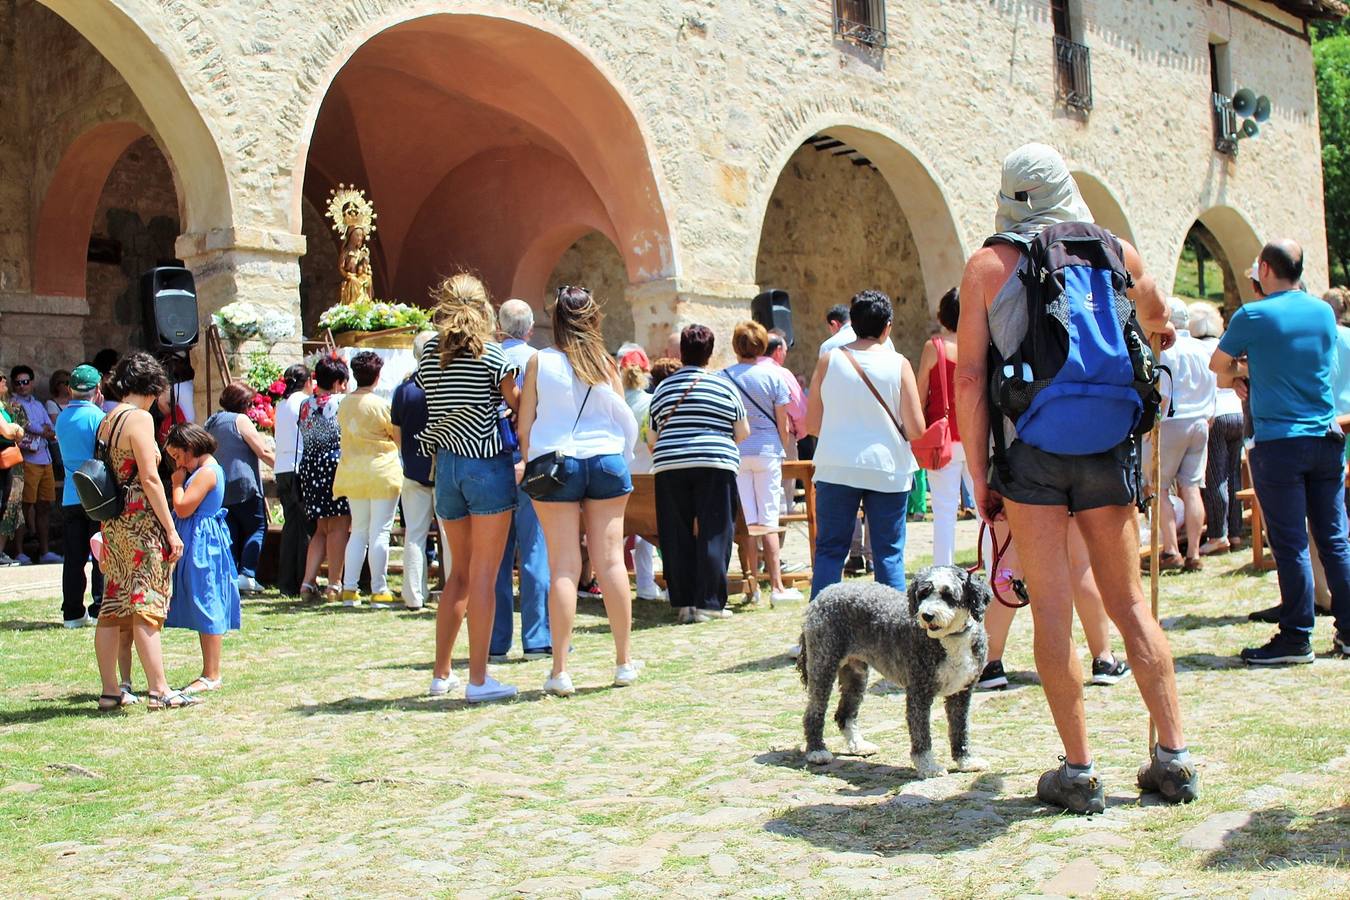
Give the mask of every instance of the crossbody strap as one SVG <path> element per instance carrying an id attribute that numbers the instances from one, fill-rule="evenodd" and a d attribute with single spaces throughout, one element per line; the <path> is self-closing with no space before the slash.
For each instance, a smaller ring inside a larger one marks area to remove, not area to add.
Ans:
<path id="1" fill-rule="evenodd" d="M 724 370 L 725 374 L 736 386 L 742 395 L 762 414 L 771 422 L 776 424 L 776 417 L 771 413 L 765 410 L 749 393 L 737 377 L 728 370 Z"/>
<path id="2" fill-rule="evenodd" d="M 593 389 L 594 385 L 589 385 L 583 398 L 583 402 L 579 407 L 571 429 L 571 434 L 574 435 L 580 418 Z"/>
<path id="3" fill-rule="evenodd" d="M 703 378 L 703 373 L 700 374 L 694 378 L 669 411 L 663 418 L 661 423 L 657 428 L 658 435 L 664 428 L 692 390 Z"/>
<path id="4" fill-rule="evenodd" d="M 851 364 L 878 403 L 886 413 L 902 439 L 907 441 L 908 439 L 902 424 L 863 369 L 851 351 L 845 349 L 841 351 Z"/>
<path id="5" fill-rule="evenodd" d="M 948 385 L 946 368 L 947 358 L 945 348 L 945 344 L 940 335 L 932 338 L 936 346 L 937 356 L 938 384 L 942 401 L 942 412 L 939 418 L 947 418 L 950 414 L 950 409 L 948 401 Z"/>

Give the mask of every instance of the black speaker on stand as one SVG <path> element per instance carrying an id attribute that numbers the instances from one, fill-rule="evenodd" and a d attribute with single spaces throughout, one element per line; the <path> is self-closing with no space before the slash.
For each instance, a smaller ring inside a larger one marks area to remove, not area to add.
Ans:
<path id="1" fill-rule="evenodd" d="M 752 319 L 771 331 L 777 329 L 785 335 L 786 343 L 789 349 L 794 345 L 792 318 L 789 295 L 787 291 L 779 289 L 770 289 L 756 296 L 752 301 Z"/>
<path id="2" fill-rule="evenodd" d="M 141 279 L 141 288 L 146 347 L 164 363 L 171 382 L 171 416 L 179 406 L 177 385 L 184 372 L 191 373 L 189 350 L 199 342 L 198 306 L 193 274 L 182 266 L 159 266 L 145 272 Z"/>

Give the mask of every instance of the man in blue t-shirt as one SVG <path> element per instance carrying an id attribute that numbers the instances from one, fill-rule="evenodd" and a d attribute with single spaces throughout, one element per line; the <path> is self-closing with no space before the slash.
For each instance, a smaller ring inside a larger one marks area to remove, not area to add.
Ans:
<path id="1" fill-rule="evenodd" d="M 1308 549 L 1308 530 L 1317 544 L 1330 591 L 1336 630 L 1332 653 L 1350 656 L 1350 544 L 1343 498 L 1345 437 L 1336 423 L 1333 383 L 1336 366 L 1336 320 L 1329 306 L 1298 288 L 1303 268 L 1303 251 L 1293 240 L 1278 240 L 1265 245 L 1259 258 L 1258 273 L 1265 299 L 1245 305 L 1234 315 L 1213 356 L 1210 367 L 1223 379 L 1248 378 L 1255 444 L 1249 456 L 1253 482 L 1263 512 L 1277 569 L 1281 596 L 1279 631 L 1265 646 L 1243 649 L 1241 659 L 1254 666 L 1313 662 L 1314 588 Z"/>
<path id="2" fill-rule="evenodd" d="M 86 587 L 85 566 L 90 558 L 90 540 L 100 526 L 86 515 L 77 495 L 73 473 L 93 456 L 97 431 L 105 415 L 96 399 L 101 378 L 99 371 L 87 364 L 75 368 L 70 377 L 72 400 L 56 420 L 55 431 L 64 470 L 63 507 L 63 617 L 66 627 L 79 628 L 97 618 L 103 591 L 103 577 L 96 561 L 92 566 L 92 603 L 86 612 L 84 601 Z"/>

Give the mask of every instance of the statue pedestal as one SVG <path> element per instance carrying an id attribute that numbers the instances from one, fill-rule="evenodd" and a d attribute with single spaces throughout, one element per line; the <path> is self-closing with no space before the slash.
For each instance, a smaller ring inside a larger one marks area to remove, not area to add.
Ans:
<path id="1" fill-rule="evenodd" d="M 340 348 L 354 347 L 361 349 L 405 349 L 411 352 L 417 329 L 411 326 L 377 331 L 349 331 L 333 334 L 334 345 Z"/>
<path id="2" fill-rule="evenodd" d="M 334 334 L 333 339 L 338 355 L 350 365 L 352 358 L 364 351 L 374 352 L 383 359 L 384 364 L 374 390 L 377 395 L 390 399 L 395 388 L 417 369 L 417 361 L 412 347 L 416 333 L 415 328 L 400 328 L 374 332 L 352 331 Z M 349 382 L 348 391 L 355 390 L 357 386 L 353 377 Z"/>

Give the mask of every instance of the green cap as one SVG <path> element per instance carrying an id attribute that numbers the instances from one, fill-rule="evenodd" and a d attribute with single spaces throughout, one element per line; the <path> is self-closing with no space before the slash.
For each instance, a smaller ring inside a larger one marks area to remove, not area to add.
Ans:
<path id="1" fill-rule="evenodd" d="M 98 387 L 102 377 L 99 371 L 91 365 L 83 364 L 73 370 L 70 377 L 71 390 L 83 392 L 92 390 Z"/>

